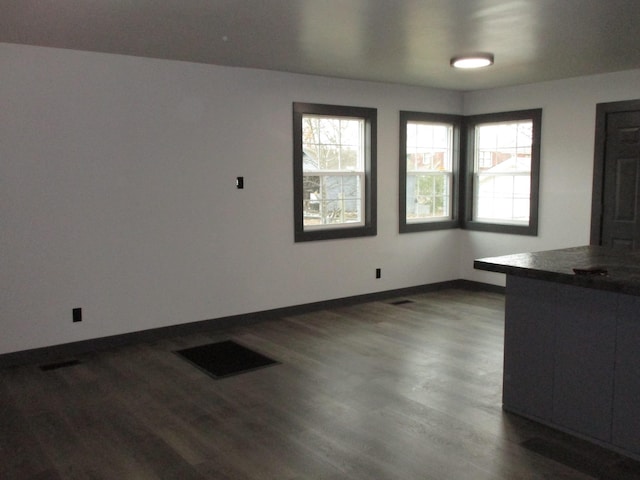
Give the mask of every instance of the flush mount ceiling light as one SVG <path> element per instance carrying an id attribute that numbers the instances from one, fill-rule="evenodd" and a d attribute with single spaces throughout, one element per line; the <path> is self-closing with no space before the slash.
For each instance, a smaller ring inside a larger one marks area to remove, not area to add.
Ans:
<path id="1" fill-rule="evenodd" d="M 455 68 L 471 69 L 476 68 L 486 67 L 492 65 L 494 62 L 494 55 L 489 53 L 478 53 L 470 55 L 458 56 L 451 58 L 450 65 Z"/>

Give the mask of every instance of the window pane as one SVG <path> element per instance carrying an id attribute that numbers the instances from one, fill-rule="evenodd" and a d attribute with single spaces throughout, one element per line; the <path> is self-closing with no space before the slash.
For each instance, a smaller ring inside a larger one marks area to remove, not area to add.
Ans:
<path id="1" fill-rule="evenodd" d="M 447 174 L 408 174 L 406 185 L 406 216 L 407 222 L 425 221 L 431 219 L 451 218 L 450 190 L 451 184 L 451 176 Z"/>
<path id="2" fill-rule="evenodd" d="M 303 213 L 305 226 L 333 225 L 338 224 L 361 224 L 363 204 L 362 191 L 362 177 L 358 175 L 305 175 L 303 191 L 304 201 Z"/>
<path id="3" fill-rule="evenodd" d="M 359 161 L 359 151 L 357 147 L 351 146 L 345 146 L 343 145 L 340 151 L 340 158 L 339 169 L 343 170 L 354 171 L 362 170 L 362 167 Z"/>
<path id="4" fill-rule="evenodd" d="M 318 149 L 320 153 L 320 159 L 319 166 L 320 170 L 339 170 L 340 158 L 339 146 L 333 145 L 319 145 Z"/>
<path id="5" fill-rule="evenodd" d="M 303 115 L 303 151 L 315 160 L 311 162 L 305 162 L 303 168 L 305 172 L 318 170 L 337 171 L 364 171 L 364 152 L 363 135 L 365 123 L 363 119 L 355 119 L 320 116 Z"/>
<path id="6" fill-rule="evenodd" d="M 527 224 L 529 220 L 530 198 L 530 181 L 529 176 L 520 175 L 482 174 L 476 176 L 476 195 L 475 199 L 476 209 L 476 219 L 482 221 L 494 221 L 499 220 L 503 222 Z"/>
<path id="7" fill-rule="evenodd" d="M 321 215 L 320 204 L 320 176 L 313 176 L 305 175 L 303 178 L 303 204 L 304 224 L 307 225 L 320 224 Z"/>
<path id="8" fill-rule="evenodd" d="M 529 223 L 533 123 L 530 119 L 510 122 L 481 124 L 476 126 L 474 161 L 475 180 L 474 191 L 474 206 L 473 219 L 479 221 L 488 221 L 502 223 L 528 224 Z"/>

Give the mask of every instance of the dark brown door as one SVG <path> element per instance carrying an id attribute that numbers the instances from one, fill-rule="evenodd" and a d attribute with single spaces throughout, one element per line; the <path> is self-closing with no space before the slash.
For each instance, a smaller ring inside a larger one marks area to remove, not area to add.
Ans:
<path id="1" fill-rule="evenodd" d="M 600 155 L 600 170 L 602 177 L 594 180 L 594 197 L 597 193 L 596 182 L 601 187 L 599 241 L 594 242 L 592 225 L 592 243 L 629 250 L 640 249 L 640 110 L 638 102 L 616 102 L 610 111 L 603 112 L 599 104 L 599 123 L 602 130 L 596 132 L 596 155 Z M 636 110 L 618 111 L 625 105 L 636 107 Z M 598 158 L 596 158 L 596 176 L 598 172 Z M 594 198 L 594 207 L 598 199 Z"/>
<path id="2" fill-rule="evenodd" d="M 628 249 L 640 248 L 640 112 L 620 112 L 607 115 L 607 134 L 605 152 L 605 166 L 602 245 Z"/>

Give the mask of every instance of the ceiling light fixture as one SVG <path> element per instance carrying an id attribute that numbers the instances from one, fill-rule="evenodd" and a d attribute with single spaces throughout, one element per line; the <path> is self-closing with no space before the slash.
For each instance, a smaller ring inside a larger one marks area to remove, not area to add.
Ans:
<path id="1" fill-rule="evenodd" d="M 494 55 L 490 53 L 478 53 L 470 55 L 458 56 L 451 58 L 450 65 L 455 68 L 471 69 L 476 68 L 486 67 L 492 65 L 494 62 Z"/>

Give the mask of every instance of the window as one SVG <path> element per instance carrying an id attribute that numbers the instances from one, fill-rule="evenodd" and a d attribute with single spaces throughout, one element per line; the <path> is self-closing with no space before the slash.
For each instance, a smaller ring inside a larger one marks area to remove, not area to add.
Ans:
<path id="1" fill-rule="evenodd" d="M 300 103 L 293 103 L 294 165 L 294 190 L 295 242 L 303 241 L 376 235 L 376 127 L 377 109 Z"/>
<path id="2" fill-rule="evenodd" d="M 541 109 L 465 117 L 466 131 L 467 160 L 465 220 L 464 227 L 469 229 L 530 235 L 537 235 L 538 186 L 539 181 Z"/>
<path id="3" fill-rule="evenodd" d="M 457 174 L 459 137 L 461 117 L 452 115 L 434 114 L 415 112 L 400 112 L 400 222 L 399 229 L 401 233 L 457 227 L 457 197 L 458 187 Z"/>

